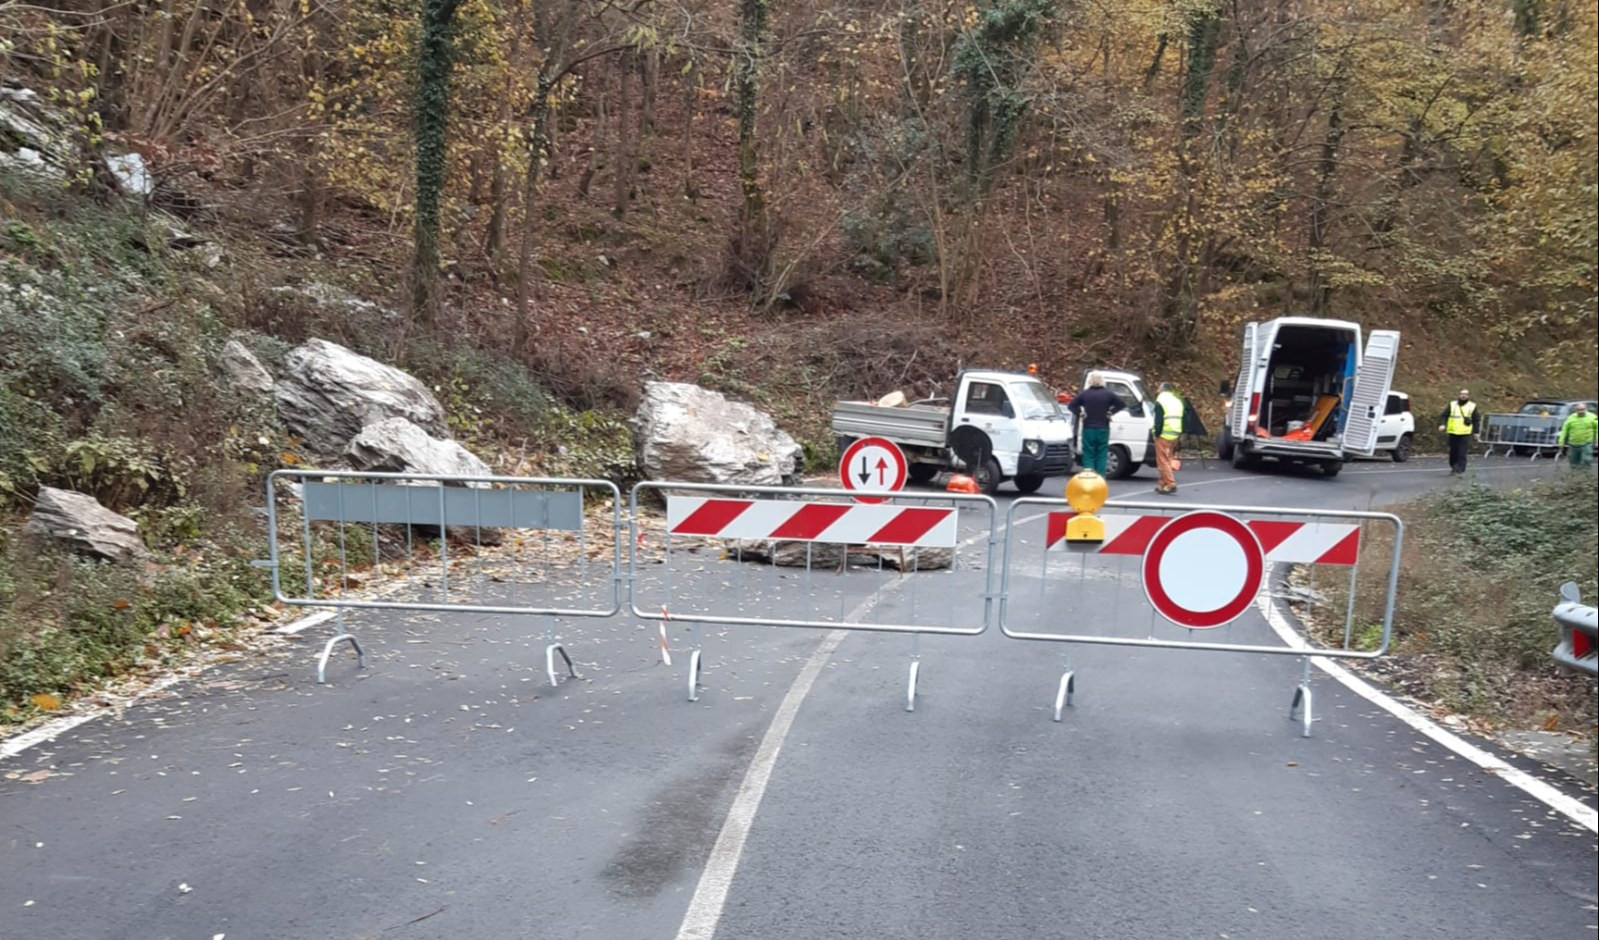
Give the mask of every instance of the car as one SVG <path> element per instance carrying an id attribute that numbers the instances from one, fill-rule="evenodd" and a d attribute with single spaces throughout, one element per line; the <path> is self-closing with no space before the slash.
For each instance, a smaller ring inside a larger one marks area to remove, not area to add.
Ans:
<path id="1" fill-rule="evenodd" d="M 1560 427 L 1579 403 L 1586 404 L 1590 413 L 1599 410 L 1599 403 L 1592 399 L 1573 399 L 1539 398 L 1526 401 L 1517 410 L 1516 415 L 1522 419 L 1513 440 L 1515 454 L 1530 455 L 1541 449 L 1552 448 L 1557 445 Z M 1492 416 L 1488 418 L 1492 425 Z"/>
<path id="2" fill-rule="evenodd" d="M 1405 462 L 1412 456 L 1415 427 L 1415 419 L 1411 409 L 1411 398 L 1406 392 L 1389 390 L 1383 415 L 1378 424 L 1378 433 L 1374 451 L 1378 455 L 1385 453 L 1395 462 Z"/>

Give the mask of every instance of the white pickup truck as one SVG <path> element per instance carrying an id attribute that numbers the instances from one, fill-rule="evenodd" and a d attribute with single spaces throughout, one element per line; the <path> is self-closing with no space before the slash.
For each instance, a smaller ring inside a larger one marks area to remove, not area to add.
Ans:
<path id="1" fill-rule="evenodd" d="M 956 378 L 953 397 L 920 400 L 897 408 L 864 401 L 838 401 L 832 415 L 832 428 L 842 449 L 856 439 L 876 436 L 893 441 L 906 454 L 911 482 L 928 483 L 943 468 L 961 469 L 973 475 L 983 492 L 993 495 L 1002 481 L 1012 480 L 1021 493 L 1033 493 L 1050 477 L 1069 474 L 1074 464 L 1073 425 L 1070 417 L 1036 376 L 1022 373 L 967 369 Z"/>

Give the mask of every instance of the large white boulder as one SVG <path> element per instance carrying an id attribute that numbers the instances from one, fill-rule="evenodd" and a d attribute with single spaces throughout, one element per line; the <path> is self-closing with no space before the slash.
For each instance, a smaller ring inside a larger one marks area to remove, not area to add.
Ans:
<path id="1" fill-rule="evenodd" d="M 790 485 L 799 483 L 803 473 L 803 448 L 768 415 L 744 403 L 732 401 L 718 393 L 687 383 L 651 382 L 644 386 L 643 400 L 633 421 L 639 468 L 645 480 L 760 485 Z"/>
<path id="2" fill-rule="evenodd" d="M 466 476 L 486 476 L 491 474 L 490 468 L 479 458 L 453 440 L 435 438 L 409 420 L 397 417 L 383 420 L 366 426 L 349 443 L 344 453 L 352 467 L 356 470 Z"/>
<path id="3" fill-rule="evenodd" d="M 355 470 L 411 473 L 447 476 L 488 476 L 492 470 L 480 459 L 454 440 L 434 438 L 405 418 L 389 418 L 367 426 L 350 441 L 344 456 Z M 501 544 L 502 534 L 497 528 L 455 525 L 448 527 L 449 536 L 459 541 L 496 545 Z M 488 483 L 448 483 L 443 484 L 486 488 Z M 416 485 L 433 485 L 433 482 L 421 482 Z"/>
<path id="4" fill-rule="evenodd" d="M 120 563 L 132 562 L 144 555 L 144 549 L 134 521 L 110 510 L 88 495 L 49 487 L 40 487 L 35 505 L 25 529 L 28 533 L 60 542 L 79 553 Z"/>
<path id="5" fill-rule="evenodd" d="M 364 427 L 390 418 L 401 417 L 422 429 L 430 437 L 447 438 L 449 434 L 443 407 L 425 385 L 409 374 L 322 339 L 311 339 L 291 351 L 285 359 L 285 375 L 274 387 L 274 398 L 280 416 L 289 430 L 301 438 L 308 450 L 323 456 L 339 456 Z"/>

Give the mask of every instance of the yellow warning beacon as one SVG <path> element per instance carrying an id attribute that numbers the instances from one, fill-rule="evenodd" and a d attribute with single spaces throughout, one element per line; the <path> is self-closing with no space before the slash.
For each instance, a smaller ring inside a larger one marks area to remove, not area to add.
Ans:
<path id="1" fill-rule="evenodd" d="M 1093 514 L 1105 503 L 1108 496 L 1108 488 L 1104 478 L 1092 470 L 1083 470 L 1070 478 L 1065 489 L 1065 499 L 1078 514 L 1068 521 L 1065 538 L 1067 543 L 1098 544 L 1104 542 L 1105 532 L 1104 522 Z"/>

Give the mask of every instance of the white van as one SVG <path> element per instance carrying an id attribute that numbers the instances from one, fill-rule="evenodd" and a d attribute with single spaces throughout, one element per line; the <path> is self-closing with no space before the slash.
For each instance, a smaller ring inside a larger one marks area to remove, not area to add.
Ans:
<path id="1" fill-rule="evenodd" d="M 1373 455 L 1400 344 L 1398 331 L 1374 330 L 1363 345 L 1361 325 L 1352 322 L 1308 317 L 1284 317 L 1245 325 L 1240 370 L 1232 388 L 1227 420 L 1218 439 L 1218 456 L 1240 469 L 1256 466 L 1262 459 L 1318 465 L 1329 478 L 1340 471 L 1347 455 Z"/>

